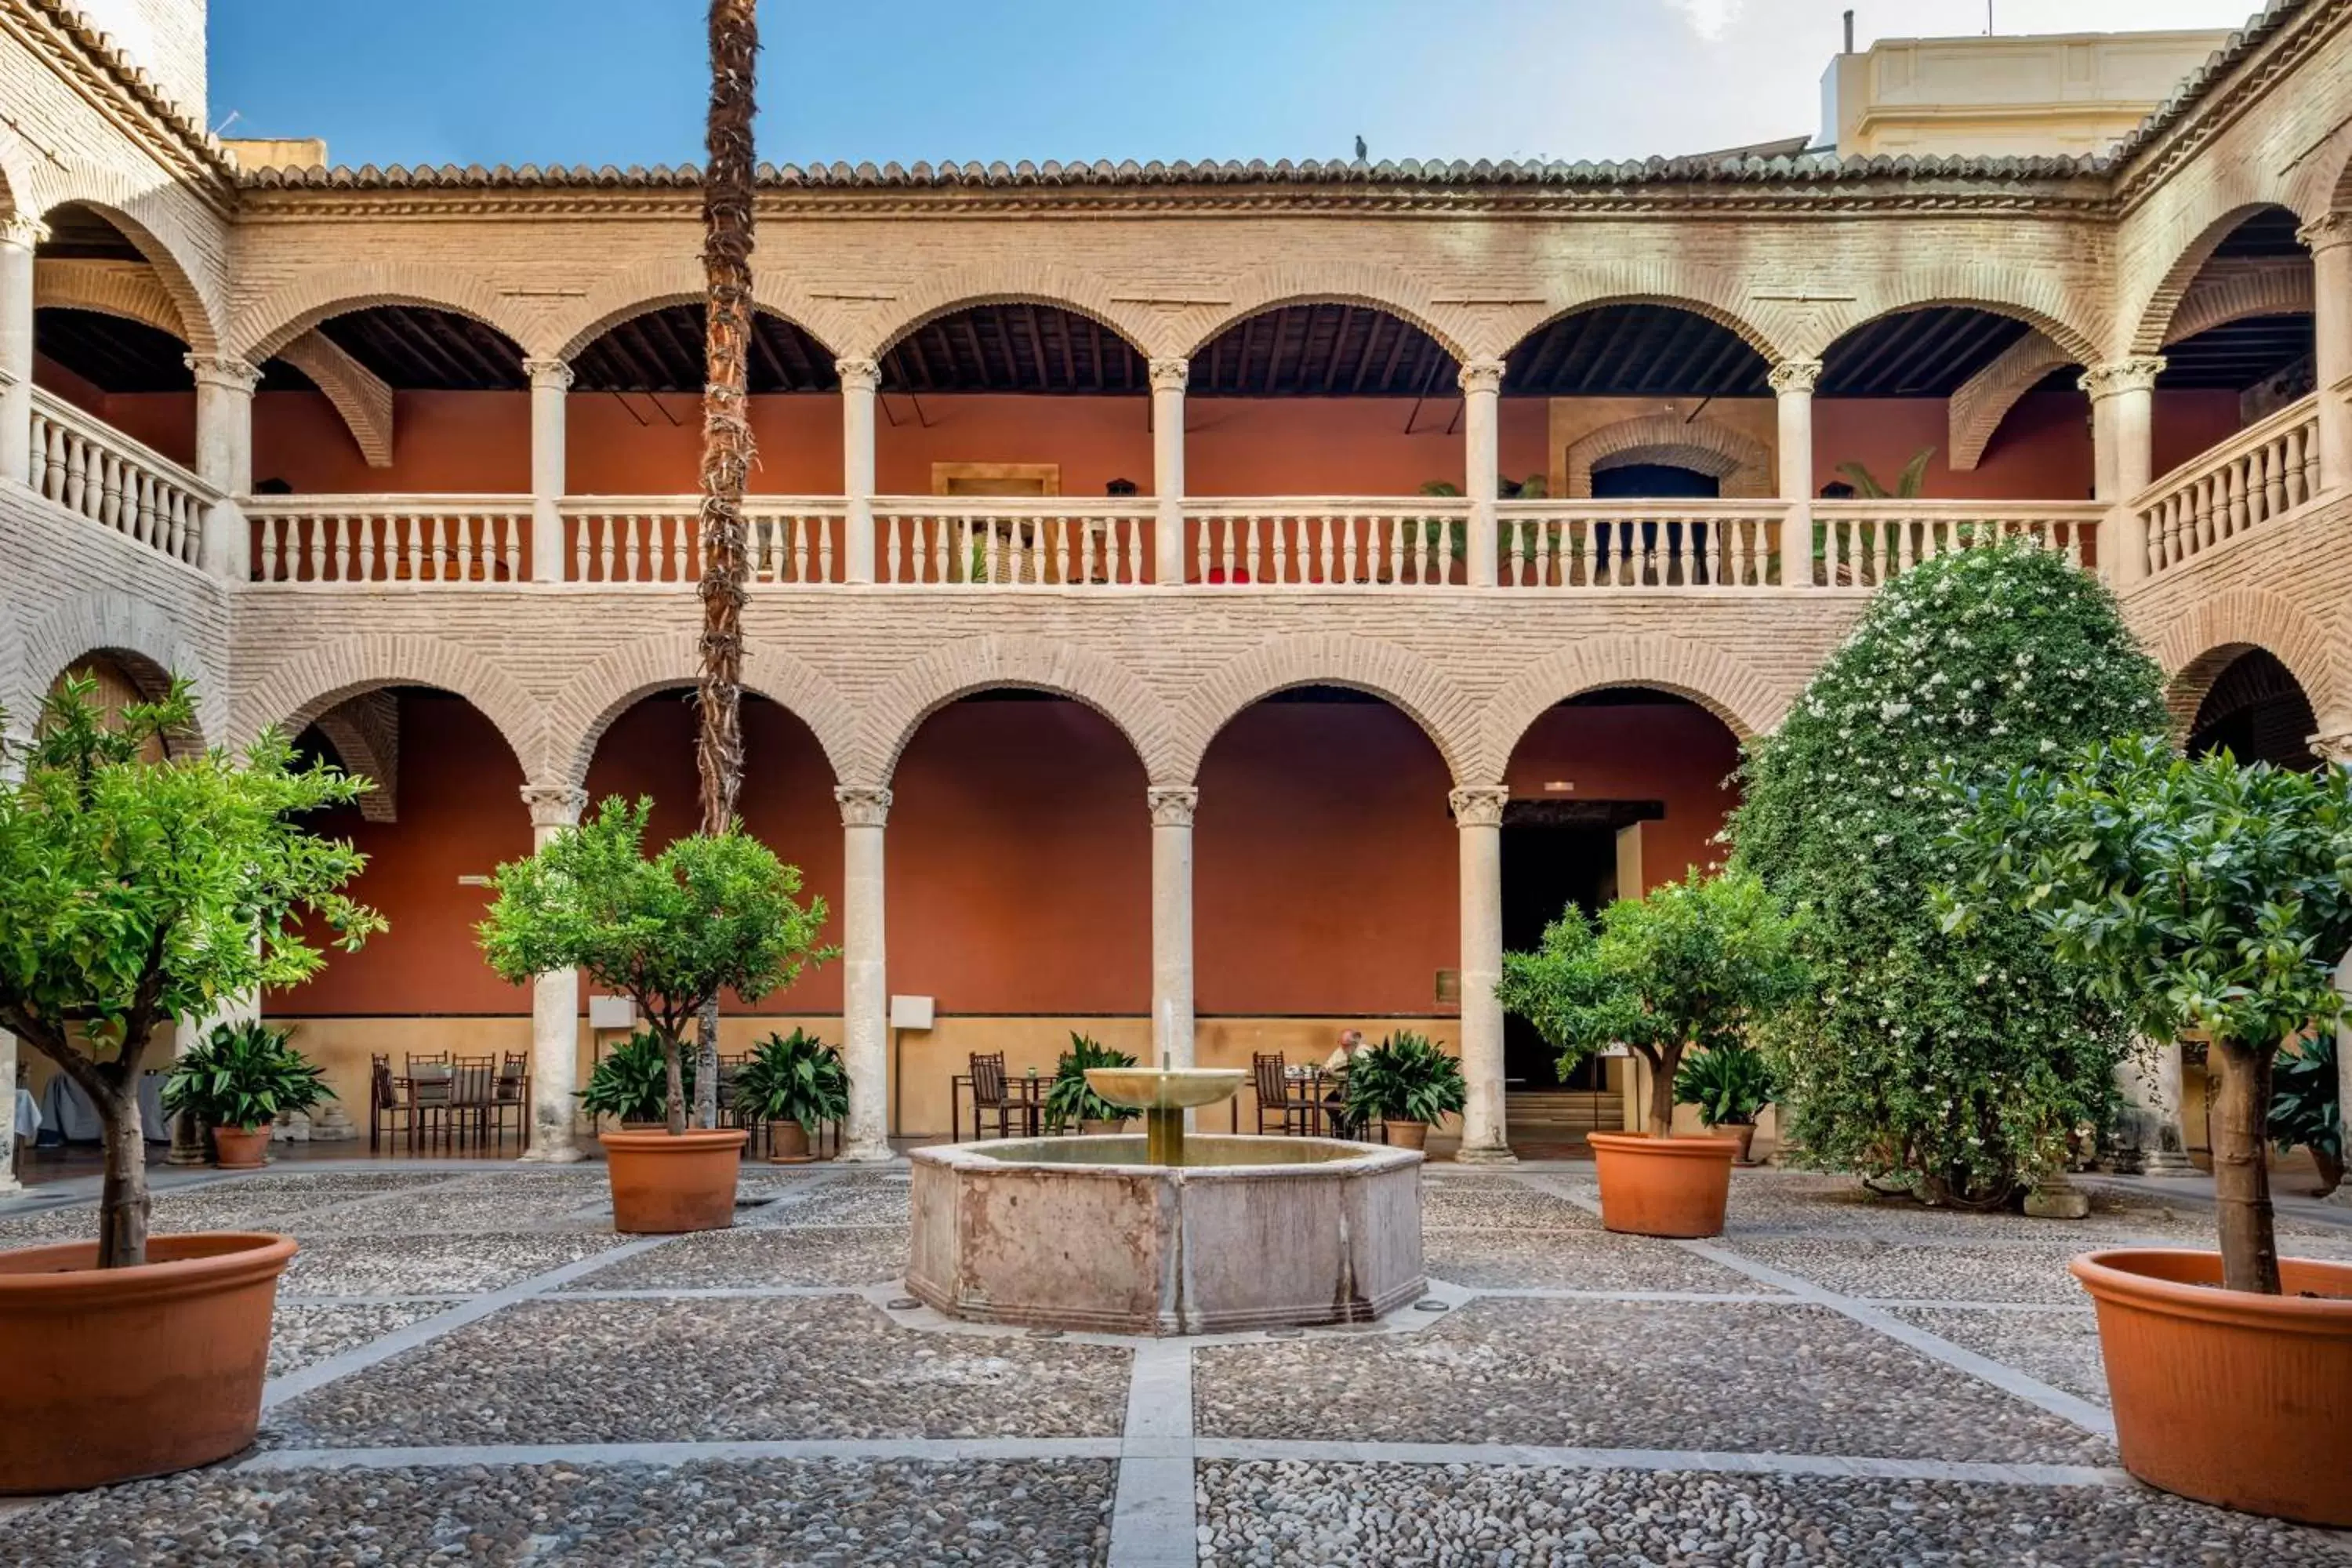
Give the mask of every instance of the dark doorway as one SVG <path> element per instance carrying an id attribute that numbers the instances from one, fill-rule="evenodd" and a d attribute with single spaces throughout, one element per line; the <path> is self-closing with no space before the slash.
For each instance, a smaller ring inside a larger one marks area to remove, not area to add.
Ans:
<path id="1" fill-rule="evenodd" d="M 1720 495 L 1720 480 L 1716 477 L 1672 464 L 1631 463 L 1597 470 L 1591 475 L 1591 492 L 1594 499 L 1713 499 Z"/>
<path id="2" fill-rule="evenodd" d="M 1544 929 L 1571 904 L 1591 915 L 1617 895 L 1617 836 L 1622 827 L 1664 816 L 1662 803 L 1522 801 L 1507 807 L 1501 837 L 1503 943 L 1506 951 L 1527 951 L 1538 946 Z M 1598 1090 L 1605 1087 L 1605 1061 L 1589 1057 L 1563 1081 L 1557 1070 L 1557 1055 L 1528 1021 L 1506 1015 L 1506 1076 L 1511 1091 L 1559 1089 Z"/>

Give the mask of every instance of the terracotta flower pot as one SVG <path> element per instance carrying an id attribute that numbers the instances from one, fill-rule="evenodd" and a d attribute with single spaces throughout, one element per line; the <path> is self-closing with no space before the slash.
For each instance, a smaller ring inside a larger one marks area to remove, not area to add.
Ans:
<path id="1" fill-rule="evenodd" d="M 810 1138 L 804 1126 L 797 1121 L 788 1120 L 770 1121 L 767 1128 L 771 1163 L 808 1163 L 812 1158 Z"/>
<path id="2" fill-rule="evenodd" d="M 1384 1123 L 1390 1146 L 1412 1150 L 1424 1150 L 1428 1128 L 1428 1123 L 1391 1119 Z"/>
<path id="3" fill-rule="evenodd" d="M 267 1164 L 266 1153 L 271 1136 L 269 1128 L 265 1126 L 250 1128 L 218 1127 L 213 1131 L 217 1163 L 220 1169 L 257 1169 Z"/>
<path id="4" fill-rule="evenodd" d="M 1738 1149 L 1732 1139 L 1711 1136 L 1654 1138 L 1642 1134 L 1592 1132 L 1587 1135 L 1597 1164 L 1604 1228 L 1615 1232 L 1678 1238 L 1715 1236 L 1723 1230 L 1732 1161 Z"/>
<path id="5" fill-rule="evenodd" d="M 297 1247 L 291 1239 L 262 1234 L 199 1233 L 151 1237 L 147 1265 L 100 1271 L 95 1240 L 0 1251 L 0 1345 L 7 1346 L 7 1373 L 0 1378 L 0 1494 L 66 1491 L 179 1470 L 224 1458 L 251 1446 L 258 1419 L 278 1279 Z"/>
<path id="6" fill-rule="evenodd" d="M 2344 1417 L 2352 1408 L 2352 1263 L 2282 1258 L 2280 1297 L 2221 1289 L 2221 1262 L 2217 1252 L 2122 1248 L 2076 1257 L 2068 1266 L 2095 1300 L 2123 1465 L 2152 1486 L 2209 1503 L 2318 1525 L 2352 1527 L 2352 1426 Z"/>
<path id="7" fill-rule="evenodd" d="M 634 1234 L 667 1234 L 728 1227 L 732 1222 L 739 1164 L 749 1134 L 746 1129 L 690 1130 L 676 1136 L 665 1131 L 606 1132 L 599 1139 L 606 1153 L 616 1231 Z"/>
<path id="8" fill-rule="evenodd" d="M 1752 1145 L 1756 1130 L 1753 1123 L 1742 1124 L 1709 1124 L 1706 1130 L 1706 1135 L 1732 1142 L 1736 1148 L 1735 1163 L 1743 1166 L 1753 1164 Z"/>
<path id="9" fill-rule="evenodd" d="M 1098 1119 L 1080 1119 L 1079 1129 L 1081 1136 L 1106 1136 L 1116 1135 L 1121 1131 L 1125 1124 L 1122 1120 Z"/>

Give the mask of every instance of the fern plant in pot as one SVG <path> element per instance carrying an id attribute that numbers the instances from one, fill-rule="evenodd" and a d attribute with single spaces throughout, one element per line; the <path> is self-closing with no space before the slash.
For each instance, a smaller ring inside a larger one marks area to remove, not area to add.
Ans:
<path id="1" fill-rule="evenodd" d="M 1360 1126 L 1376 1118 L 1384 1124 L 1389 1141 L 1397 1147 L 1423 1149 L 1429 1126 L 1448 1114 L 1458 1114 L 1466 1105 L 1466 1087 L 1459 1061 L 1425 1037 L 1412 1031 L 1400 1031 L 1353 1055 L 1347 1068 L 1344 1095 L 1350 1119 Z"/>
<path id="2" fill-rule="evenodd" d="M 812 1137 L 822 1125 L 845 1120 L 849 1110 L 849 1079 L 840 1050 L 798 1026 L 788 1035 L 769 1034 L 734 1075 L 733 1100 L 739 1114 L 756 1117 L 767 1125 L 772 1161 L 791 1163 L 810 1160 Z"/>
<path id="3" fill-rule="evenodd" d="M 1089 1086 L 1085 1076 L 1089 1069 L 1135 1067 L 1136 1056 L 1113 1049 L 1087 1036 L 1073 1031 L 1070 1048 L 1061 1055 L 1045 1101 L 1045 1115 L 1048 1130 L 1059 1133 L 1075 1121 L 1083 1135 L 1095 1136 L 1118 1132 L 1128 1119 L 1129 1111 L 1102 1099 Z"/>
<path id="4" fill-rule="evenodd" d="M 1675 1078 L 1676 1103 L 1696 1105 L 1708 1133 L 1732 1140 L 1738 1147 L 1737 1163 L 1752 1164 L 1752 1145 L 1757 1116 L 1772 1100 L 1774 1090 L 1769 1064 L 1761 1053 L 1743 1041 L 1731 1041 L 1686 1058 Z"/>
<path id="5" fill-rule="evenodd" d="M 293 1031 L 249 1021 L 222 1025 L 178 1058 L 161 1094 L 164 1110 L 173 1115 L 190 1111 L 211 1129 L 217 1165 L 224 1170 L 261 1168 L 273 1124 L 280 1115 L 310 1110 L 334 1093 L 323 1083 L 323 1069 L 289 1044 Z"/>
<path id="6" fill-rule="evenodd" d="M 662 1039 L 648 1029 L 635 1032 L 598 1061 L 586 1085 L 576 1095 L 583 1110 L 597 1118 L 610 1117 L 626 1129 L 650 1129 L 663 1126 L 668 1084 Z M 691 1100 L 696 1088 L 696 1058 L 689 1053 L 681 1059 L 682 1092 Z"/>

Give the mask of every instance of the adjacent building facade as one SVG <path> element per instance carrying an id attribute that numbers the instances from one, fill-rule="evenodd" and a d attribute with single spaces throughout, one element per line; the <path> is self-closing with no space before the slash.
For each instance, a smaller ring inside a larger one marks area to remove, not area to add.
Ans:
<path id="1" fill-rule="evenodd" d="M 950 1079 L 976 1050 L 1047 1070 L 1073 1031 L 1180 1063 L 1321 1058 L 1341 1028 L 1423 1030 L 1461 1052 L 1472 1089 L 1461 1155 L 1507 1158 L 1513 1122 L 1612 1118 L 1622 1079 L 1562 1082 L 1492 1003 L 1500 958 L 1564 905 L 1648 888 L 1715 858 L 1740 742 L 1768 731 L 1881 583 L 1933 552 L 2024 534 L 2107 577 L 2167 676 L 2184 735 L 2305 764 L 2352 755 L 2345 568 L 2352 548 L 2352 0 L 2273 4 L 2107 151 L 2026 156 L 1718 156 L 1623 163 L 773 167 L 760 181 L 747 821 L 827 900 L 842 960 L 730 1016 L 730 1043 L 801 1021 L 846 1044 L 855 1082 L 850 1152 L 949 1130 Z M 63 0 L 0 1 L 0 704 L 18 733 L 68 669 L 130 691 L 188 674 L 213 744 L 280 726 L 381 787 L 332 826 L 373 858 L 357 891 L 393 929 L 263 1011 L 294 1023 L 356 1112 L 375 1053 L 530 1050 L 543 1155 L 573 1138 L 569 1093 L 598 1047 L 576 976 L 505 986 L 473 950 L 486 874 L 610 794 L 653 795 L 670 831 L 691 829 L 700 229 L 692 169 L 325 169 L 207 140 L 184 4 L 139 0 L 157 62 L 137 62 Z M 930 997 L 930 1026 L 893 1030 L 892 995 Z M 1920 494 L 1873 499 L 1920 455 Z"/>

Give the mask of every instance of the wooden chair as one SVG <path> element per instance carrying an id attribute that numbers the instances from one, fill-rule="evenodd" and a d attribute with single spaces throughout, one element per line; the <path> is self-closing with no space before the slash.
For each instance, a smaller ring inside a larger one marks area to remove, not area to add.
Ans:
<path id="1" fill-rule="evenodd" d="M 494 1102 L 498 1061 L 492 1055 L 475 1057 L 457 1057 L 453 1059 L 448 1100 L 455 1133 L 460 1147 L 474 1142 L 487 1146 L 489 1123 Z"/>
<path id="2" fill-rule="evenodd" d="M 1288 1079 L 1286 1059 L 1282 1053 L 1253 1053 L 1253 1070 L 1258 1113 L 1258 1134 L 1266 1134 L 1270 1120 L 1277 1123 L 1274 1130 L 1284 1135 L 1311 1135 L 1319 1130 L 1323 1108 L 1312 1092 L 1296 1088 Z"/>
<path id="3" fill-rule="evenodd" d="M 396 1135 L 404 1131 L 410 1118 L 408 1106 L 402 1099 L 391 1070 L 388 1054 L 372 1055 L 370 1077 L 370 1148 L 373 1152 L 381 1148 L 383 1134 L 388 1131 Z"/>
<path id="4" fill-rule="evenodd" d="M 995 1116 L 996 1138 L 1013 1137 L 1017 1122 L 1021 1136 L 1035 1135 L 1034 1103 L 1013 1094 L 1008 1079 L 1003 1052 L 983 1055 L 975 1053 L 969 1058 L 972 1089 L 975 1140 L 986 1136 L 982 1119 L 991 1112 Z"/>
<path id="5" fill-rule="evenodd" d="M 503 1052 L 493 1092 L 489 1115 L 491 1134 L 501 1147 L 508 1118 L 511 1115 L 520 1147 L 528 1149 L 530 1138 L 530 1058 L 527 1053 Z"/>
<path id="6" fill-rule="evenodd" d="M 408 1054 L 404 1076 L 398 1082 L 401 1099 L 407 1114 L 409 1142 L 413 1152 L 429 1143 L 437 1128 L 444 1148 L 449 1146 L 453 1111 L 451 1102 L 453 1071 L 449 1053 Z"/>

